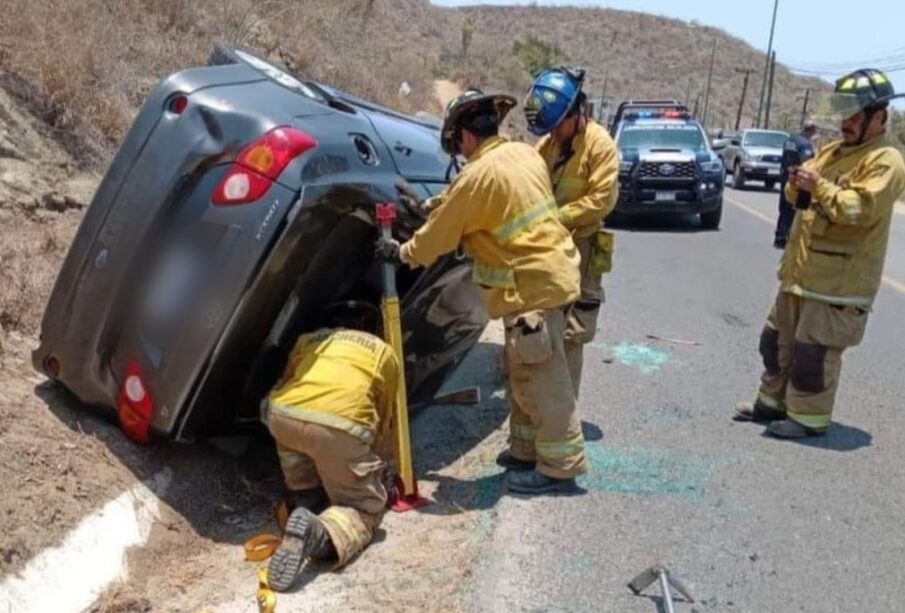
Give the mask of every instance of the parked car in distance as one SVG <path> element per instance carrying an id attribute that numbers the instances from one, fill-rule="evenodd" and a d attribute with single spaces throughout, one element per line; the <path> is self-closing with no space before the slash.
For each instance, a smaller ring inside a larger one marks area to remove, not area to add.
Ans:
<path id="1" fill-rule="evenodd" d="M 727 171 L 733 174 L 732 188 L 743 189 L 748 180 L 762 181 L 767 189 L 773 189 L 776 183 L 780 181 L 783 145 L 789 137 L 789 132 L 773 130 L 747 129 L 738 136 L 730 138 L 729 144 L 722 149 L 720 153 Z"/>

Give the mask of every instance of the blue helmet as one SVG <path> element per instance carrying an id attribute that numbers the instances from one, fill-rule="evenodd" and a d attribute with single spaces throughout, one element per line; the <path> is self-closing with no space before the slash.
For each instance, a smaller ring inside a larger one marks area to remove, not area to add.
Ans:
<path id="1" fill-rule="evenodd" d="M 543 71 L 535 80 L 529 90 L 524 103 L 524 111 L 529 130 L 535 135 L 540 136 L 549 133 L 564 119 L 569 115 L 579 97 L 584 76 L 584 70 L 576 69 L 555 68 Z"/>

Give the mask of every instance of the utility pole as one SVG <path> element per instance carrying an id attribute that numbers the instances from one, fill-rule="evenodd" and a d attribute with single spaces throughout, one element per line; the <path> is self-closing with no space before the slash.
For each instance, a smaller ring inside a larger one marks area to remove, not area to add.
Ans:
<path id="1" fill-rule="evenodd" d="M 687 105 L 689 101 L 692 84 L 692 79 L 693 78 L 689 77 L 685 93 L 685 96 L 683 100 L 682 99 L 683 104 Z"/>
<path id="2" fill-rule="evenodd" d="M 779 0 L 774 0 L 774 6 L 771 26 L 767 51 L 765 60 L 764 73 L 760 95 L 756 122 L 755 127 L 761 127 L 761 122 L 762 114 L 770 64 L 776 19 Z"/>
<path id="3" fill-rule="evenodd" d="M 701 122 L 706 128 L 709 109 L 709 102 L 714 65 L 717 41 L 715 37 L 713 42 L 711 58 L 706 88 L 704 103 L 703 116 Z"/>
<path id="4" fill-rule="evenodd" d="M 608 106 L 606 99 L 607 88 L 608 84 L 608 76 L 606 76 L 602 87 L 601 94 L 601 98 L 600 111 L 597 118 L 600 122 L 604 123 L 608 123 Z M 606 113 L 607 117 L 604 117 L 604 113 Z"/>
<path id="5" fill-rule="evenodd" d="M 807 116 L 810 89 L 807 87 L 804 97 L 800 121 L 800 127 L 803 127 Z"/>
<path id="6" fill-rule="evenodd" d="M 765 111 L 764 129 L 768 129 L 770 121 L 770 109 L 772 101 L 772 97 L 776 62 L 776 52 L 772 51 L 771 56 L 769 76 L 769 81 Z"/>
<path id="7" fill-rule="evenodd" d="M 756 70 L 748 68 L 735 68 L 736 72 L 744 74 L 743 86 L 737 114 L 735 124 L 735 131 L 737 132 L 740 127 L 740 122 L 748 86 L 750 74 Z"/>
<path id="8" fill-rule="evenodd" d="M 701 97 L 699 93 L 695 100 L 693 110 L 693 114 L 692 112 L 693 117 L 697 118 L 698 114 L 699 105 Z"/>

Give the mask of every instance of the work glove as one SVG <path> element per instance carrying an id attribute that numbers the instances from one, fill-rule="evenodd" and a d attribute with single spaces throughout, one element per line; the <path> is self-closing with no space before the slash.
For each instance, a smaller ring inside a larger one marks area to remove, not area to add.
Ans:
<path id="1" fill-rule="evenodd" d="M 428 198 L 422 201 L 419 205 L 419 210 L 423 216 L 427 216 L 444 201 L 441 195 L 437 195 Z"/>
<path id="2" fill-rule="evenodd" d="M 385 263 L 389 263 L 397 265 L 401 263 L 400 252 L 400 243 L 393 239 L 379 238 L 376 243 L 375 248 L 374 255 L 377 260 Z"/>
<path id="3" fill-rule="evenodd" d="M 395 180 L 394 185 L 397 191 L 397 199 L 400 204 L 409 211 L 416 214 L 420 214 L 420 202 L 419 197 L 412 186 L 402 178 Z"/>

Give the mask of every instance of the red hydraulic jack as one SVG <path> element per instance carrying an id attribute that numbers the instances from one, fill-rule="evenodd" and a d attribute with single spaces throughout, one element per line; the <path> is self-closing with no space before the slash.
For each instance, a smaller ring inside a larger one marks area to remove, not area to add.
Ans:
<path id="1" fill-rule="evenodd" d="M 396 491 L 390 494 L 390 508 L 397 512 L 404 512 L 428 505 L 429 501 L 419 495 L 417 481 L 414 474 L 405 380 L 403 342 L 401 323 L 400 303 L 396 288 L 395 267 L 393 263 L 385 263 L 383 269 L 383 296 L 381 308 L 384 325 L 384 334 L 385 340 L 396 354 L 400 368 L 400 379 L 397 389 L 395 423 L 395 454 L 398 472 L 394 483 Z M 395 203 L 376 204 L 376 218 L 380 231 L 381 238 L 392 239 L 392 226 L 397 214 Z"/>

